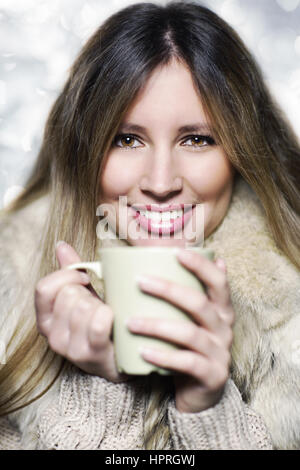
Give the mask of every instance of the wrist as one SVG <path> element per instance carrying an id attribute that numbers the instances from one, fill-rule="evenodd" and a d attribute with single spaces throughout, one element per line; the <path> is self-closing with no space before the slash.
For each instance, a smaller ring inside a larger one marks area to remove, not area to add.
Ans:
<path id="1" fill-rule="evenodd" d="M 186 401 L 176 397 L 175 400 L 175 406 L 178 412 L 183 413 L 199 413 L 215 406 L 219 403 L 222 398 L 224 392 L 225 386 L 215 392 L 203 392 L 197 393 L 197 400 L 193 399 Z"/>

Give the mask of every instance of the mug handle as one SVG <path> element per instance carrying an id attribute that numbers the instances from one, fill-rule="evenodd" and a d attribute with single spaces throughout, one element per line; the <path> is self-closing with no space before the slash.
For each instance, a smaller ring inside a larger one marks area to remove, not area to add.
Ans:
<path id="1" fill-rule="evenodd" d="M 102 279 L 102 265 L 100 261 L 95 261 L 97 262 L 83 262 L 77 263 L 70 265 L 67 266 L 66 269 L 89 269 L 95 273 L 98 278 Z"/>

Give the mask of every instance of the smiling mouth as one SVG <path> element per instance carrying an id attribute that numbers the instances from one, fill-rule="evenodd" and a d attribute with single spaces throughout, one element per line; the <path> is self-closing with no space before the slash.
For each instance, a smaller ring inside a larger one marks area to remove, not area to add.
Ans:
<path id="1" fill-rule="evenodd" d="M 130 206 L 133 211 L 133 216 L 136 221 L 142 228 L 150 233 L 163 234 L 171 234 L 183 229 L 185 225 L 192 216 L 192 213 L 195 205 L 190 204 L 186 205 L 178 206 L 178 209 L 167 210 L 167 206 L 161 210 L 156 207 L 151 210 L 145 209 L 151 206 L 143 206 L 143 209 L 136 207 L 138 206 Z"/>

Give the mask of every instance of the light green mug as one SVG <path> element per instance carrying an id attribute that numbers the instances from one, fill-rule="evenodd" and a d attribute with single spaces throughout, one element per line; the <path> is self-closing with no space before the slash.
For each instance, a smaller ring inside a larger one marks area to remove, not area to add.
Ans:
<path id="1" fill-rule="evenodd" d="M 120 372 L 135 375 L 145 375 L 155 372 L 164 375 L 168 375 L 172 372 L 147 362 L 142 358 L 139 351 L 140 347 L 158 347 L 162 349 L 172 349 L 179 347 L 153 337 L 148 337 L 131 333 L 126 326 L 126 320 L 132 316 L 138 316 L 167 319 L 185 322 L 192 321 L 191 317 L 170 303 L 164 300 L 141 291 L 137 283 L 137 277 L 144 275 L 151 275 L 175 282 L 179 284 L 203 291 L 203 287 L 195 275 L 181 265 L 175 256 L 180 248 L 174 247 L 111 247 L 103 248 L 99 251 L 101 261 L 76 263 L 68 266 L 68 269 L 91 269 L 104 283 L 104 301 L 111 307 L 114 314 L 113 337 L 117 367 Z M 214 256 L 213 251 L 198 247 L 191 247 L 186 250 L 193 251 L 213 260 Z"/>

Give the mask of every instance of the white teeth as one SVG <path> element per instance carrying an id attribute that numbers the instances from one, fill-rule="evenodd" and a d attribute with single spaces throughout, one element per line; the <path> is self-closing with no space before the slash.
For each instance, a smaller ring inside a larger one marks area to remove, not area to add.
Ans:
<path id="1" fill-rule="evenodd" d="M 170 222 L 170 219 L 174 219 L 183 217 L 183 210 L 175 210 L 162 212 L 152 211 L 141 211 L 143 210 L 139 211 L 141 215 L 147 218 L 156 222 L 156 223 L 161 222 Z"/>

